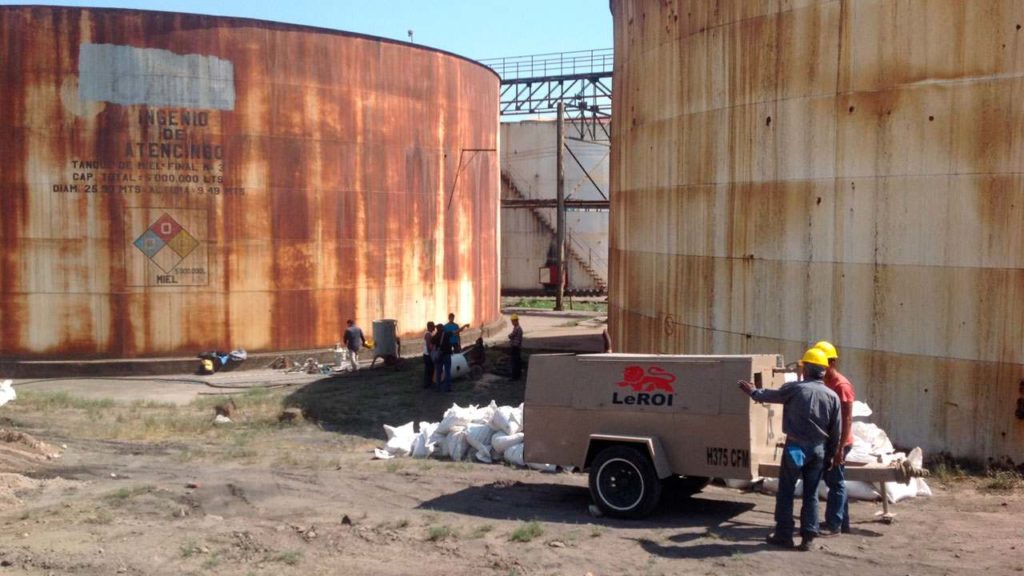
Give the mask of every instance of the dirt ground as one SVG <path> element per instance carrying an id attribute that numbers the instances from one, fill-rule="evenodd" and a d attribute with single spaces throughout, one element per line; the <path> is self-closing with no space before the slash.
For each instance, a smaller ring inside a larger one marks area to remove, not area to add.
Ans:
<path id="1" fill-rule="evenodd" d="M 1024 496 L 1019 485 L 993 487 L 981 477 L 930 482 L 935 496 L 898 503 L 893 525 L 875 521 L 880 503 L 852 502 L 853 534 L 818 540 L 812 552 L 779 551 L 762 542 L 772 523 L 773 497 L 712 485 L 696 498 L 665 502 L 654 516 L 642 521 L 619 521 L 589 515 L 586 476 L 436 460 L 372 460 L 372 449 L 383 444 L 382 424 L 437 419 L 450 403 L 520 402 L 524 386 L 489 375 L 479 382 L 457 382 L 454 394 L 444 395 L 419 387 L 420 365 L 412 360 L 402 365 L 331 378 L 253 373 L 245 377 L 265 384 L 251 390 L 210 389 L 205 392 L 232 392 L 236 408 L 233 424 L 213 425 L 214 406 L 225 399 L 196 389 L 188 403 L 139 399 L 140 389 L 200 386 L 188 378 L 108 381 L 102 397 L 77 395 L 48 382 L 15 383 L 20 398 L 0 409 L 0 428 L 7 430 L 6 450 L 0 450 L 0 574 L 26 575 L 337 574 L 428 575 L 795 574 L 1024 574 Z M 277 423 L 282 407 L 295 407 L 309 418 L 296 423 Z M 220 382 L 246 384 L 240 374 Z"/>

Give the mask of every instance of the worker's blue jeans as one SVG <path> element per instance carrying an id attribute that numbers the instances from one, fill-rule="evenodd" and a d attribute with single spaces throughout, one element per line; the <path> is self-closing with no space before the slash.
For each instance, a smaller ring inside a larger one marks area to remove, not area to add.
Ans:
<path id="1" fill-rule="evenodd" d="M 442 392 L 447 392 L 451 391 L 451 381 L 452 355 L 448 354 L 442 353 L 440 359 L 444 375 L 439 385 L 439 390 Z"/>
<path id="2" fill-rule="evenodd" d="M 837 531 L 849 532 L 850 528 L 848 497 L 845 482 L 845 465 L 832 467 L 823 474 L 828 490 L 825 514 L 825 524 L 830 530 Z M 844 458 L 850 451 L 853 445 L 849 445 L 844 448 Z"/>
<path id="3" fill-rule="evenodd" d="M 798 479 L 803 481 L 800 534 L 804 537 L 814 537 L 819 534 L 818 523 L 818 509 L 817 488 L 822 476 L 825 462 L 824 455 L 824 444 L 819 443 L 806 445 L 787 440 L 784 447 L 779 482 L 779 487 L 776 499 L 775 518 L 776 526 L 775 533 L 777 537 L 792 539 L 794 531 L 793 509 L 795 486 Z"/>

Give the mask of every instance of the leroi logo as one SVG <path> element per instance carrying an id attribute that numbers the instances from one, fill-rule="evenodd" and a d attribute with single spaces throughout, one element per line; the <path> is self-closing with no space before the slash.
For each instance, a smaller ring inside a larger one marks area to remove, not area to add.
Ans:
<path id="1" fill-rule="evenodd" d="M 636 365 L 625 367 L 623 375 L 623 380 L 617 384 L 621 388 L 629 388 L 630 392 L 624 392 L 620 398 L 619 391 L 613 392 L 612 403 L 617 404 L 638 405 L 671 406 L 674 398 L 674 388 L 672 384 L 676 381 L 676 376 L 658 366 L 650 366 L 646 370 L 641 366 Z"/>

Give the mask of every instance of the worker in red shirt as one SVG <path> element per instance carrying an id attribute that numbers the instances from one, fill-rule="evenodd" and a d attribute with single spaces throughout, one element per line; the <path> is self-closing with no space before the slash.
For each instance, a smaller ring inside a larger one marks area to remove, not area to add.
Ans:
<path id="1" fill-rule="evenodd" d="M 838 355 L 836 347 L 828 341 L 820 341 L 814 346 L 824 352 L 829 363 L 823 381 L 839 397 L 841 414 L 841 440 L 832 461 L 832 466 L 825 472 L 824 477 L 828 490 L 824 522 L 825 526 L 821 531 L 822 535 L 832 535 L 850 532 L 848 497 L 845 482 L 845 458 L 853 445 L 852 426 L 852 415 L 855 398 L 854 389 L 850 381 L 837 370 Z"/>

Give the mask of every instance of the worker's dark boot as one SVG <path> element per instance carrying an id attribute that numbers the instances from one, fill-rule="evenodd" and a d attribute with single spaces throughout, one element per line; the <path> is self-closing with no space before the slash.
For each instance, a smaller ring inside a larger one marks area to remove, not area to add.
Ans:
<path id="1" fill-rule="evenodd" d="M 797 548 L 801 551 L 808 551 L 812 550 L 813 542 L 815 537 L 811 535 L 803 535 L 800 544 Z"/>
<path id="2" fill-rule="evenodd" d="M 790 537 L 784 537 L 779 535 L 775 533 L 770 533 L 766 539 L 766 541 L 769 545 L 785 548 L 794 548 L 794 540 Z"/>

